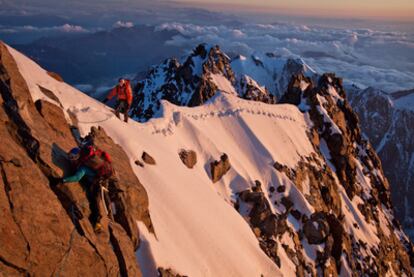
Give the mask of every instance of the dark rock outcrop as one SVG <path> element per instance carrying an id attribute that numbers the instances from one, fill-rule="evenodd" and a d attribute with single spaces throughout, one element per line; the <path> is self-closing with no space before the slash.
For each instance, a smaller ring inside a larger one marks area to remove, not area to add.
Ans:
<path id="1" fill-rule="evenodd" d="M 150 165 L 156 165 L 156 162 L 154 158 L 146 152 L 144 151 L 142 155 L 142 160 L 146 163 Z"/>
<path id="2" fill-rule="evenodd" d="M 216 161 L 210 163 L 211 176 L 213 183 L 215 183 L 219 181 L 230 169 L 231 167 L 229 159 L 227 155 L 225 154 L 223 154 L 220 158 L 220 160 Z"/>
<path id="3" fill-rule="evenodd" d="M 252 207 L 248 215 L 248 221 L 260 243 L 260 246 L 265 253 L 280 267 L 280 259 L 277 254 L 278 245 L 277 241 L 272 237 L 275 236 L 282 235 L 287 231 L 288 227 L 286 221 L 286 217 L 279 217 L 271 212 L 271 205 L 266 198 L 260 187 L 256 185 L 252 190 L 241 191 L 238 195 L 238 201 L 252 205 Z"/>
<path id="4" fill-rule="evenodd" d="M 187 167 L 191 169 L 196 165 L 197 161 L 197 156 L 195 151 L 191 150 L 182 150 L 179 152 L 179 156 L 181 160 Z"/>
<path id="5" fill-rule="evenodd" d="M 239 95 L 244 99 L 255 101 L 264 102 L 262 103 L 275 104 L 276 102 L 276 98 L 274 95 L 270 94 L 268 90 L 264 87 L 260 87 L 253 79 L 245 75 L 242 75 L 238 81 L 237 86 L 236 85 Z"/>
<path id="6" fill-rule="evenodd" d="M 297 74 L 299 75 L 294 75 L 289 83 L 287 90 L 289 93 L 284 94 L 280 100 L 280 103 L 289 103 L 294 105 L 298 105 L 301 103 L 302 99 L 301 99 L 303 91 L 307 90 L 312 88 L 312 82 L 311 78 L 307 77 L 306 77 L 302 74 Z"/>
<path id="7" fill-rule="evenodd" d="M 137 160 L 136 159 L 135 163 L 137 166 L 144 167 L 144 165 L 141 161 Z"/>
<path id="8" fill-rule="evenodd" d="M 303 228 L 304 234 L 310 244 L 320 244 L 324 242 L 327 238 L 329 234 L 330 231 L 328 221 L 327 223 L 326 216 L 322 213 L 314 213 L 316 214 L 312 214 L 310 219 L 305 222 Z"/>
<path id="9" fill-rule="evenodd" d="M 160 277 L 188 277 L 185 275 L 181 275 L 177 273 L 175 273 L 172 269 L 158 268 L 158 273 Z"/>

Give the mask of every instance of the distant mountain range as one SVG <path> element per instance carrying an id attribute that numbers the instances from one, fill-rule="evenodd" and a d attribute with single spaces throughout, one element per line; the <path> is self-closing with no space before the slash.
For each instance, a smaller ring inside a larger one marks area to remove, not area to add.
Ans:
<path id="1" fill-rule="evenodd" d="M 31 58 L 45 67 L 52 71 L 58 72 L 67 81 L 73 84 L 91 84 L 91 80 L 96 83 L 113 78 L 115 79 L 126 72 L 138 72 L 146 69 L 151 65 L 171 56 L 179 56 L 183 55 L 183 50 L 165 43 L 178 33 L 175 31 L 155 31 L 153 26 L 139 26 L 129 28 L 116 28 L 109 31 L 102 31 L 91 34 L 80 34 L 62 37 L 44 38 L 37 40 L 31 44 L 14 45 L 15 48 L 23 52 Z M 139 60 L 131 60 L 131 57 L 139 57 Z"/>

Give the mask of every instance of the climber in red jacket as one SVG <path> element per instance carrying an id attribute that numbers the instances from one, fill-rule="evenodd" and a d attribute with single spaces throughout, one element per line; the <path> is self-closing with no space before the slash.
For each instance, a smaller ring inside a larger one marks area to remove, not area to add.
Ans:
<path id="1" fill-rule="evenodd" d="M 114 87 L 108 95 L 103 102 L 105 103 L 111 99 L 115 96 L 117 96 L 118 101 L 115 109 L 115 113 L 118 118 L 120 118 L 120 113 L 121 111 L 124 115 L 124 121 L 128 123 L 128 112 L 131 106 L 133 98 L 131 85 L 129 80 L 120 77 L 118 85 Z"/>

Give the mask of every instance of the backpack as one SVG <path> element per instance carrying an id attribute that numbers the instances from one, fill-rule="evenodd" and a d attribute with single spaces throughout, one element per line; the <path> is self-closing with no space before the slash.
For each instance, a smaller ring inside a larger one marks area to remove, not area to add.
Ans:
<path id="1" fill-rule="evenodd" d="M 90 168 L 96 172 L 98 178 L 110 178 L 113 174 L 113 170 L 110 155 L 106 152 L 94 146 L 87 146 L 82 148 L 80 160 L 80 164 L 86 166 Z"/>

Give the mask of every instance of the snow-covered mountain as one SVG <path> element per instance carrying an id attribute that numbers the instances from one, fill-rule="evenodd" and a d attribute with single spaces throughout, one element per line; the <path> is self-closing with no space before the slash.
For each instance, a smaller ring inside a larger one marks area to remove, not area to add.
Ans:
<path id="1" fill-rule="evenodd" d="M 414 236 L 414 206 L 411 200 L 414 195 L 414 144 L 413 140 L 414 134 L 412 127 L 414 122 L 414 91 L 405 91 L 388 94 L 380 90 L 372 88 L 362 90 L 356 90 L 351 96 L 351 102 L 361 121 L 361 126 L 373 145 L 381 159 L 384 167 L 384 171 L 391 185 L 393 200 L 397 217 L 408 232 L 410 236 Z"/>
<path id="2" fill-rule="evenodd" d="M 238 56 L 230 60 L 219 48 L 206 45 L 199 45 L 189 57 L 183 59 L 183 65 L 175 59 L 166 60 L 162 65 L 154 67 L 144 80 L 138 81 L 137 92 L 137 100 L 134 104 L 134 114 L 140 121 L 146 121 L 160 110 L 160 100 L 164 99 L 181 106 L 195 106 L 200 105 L 213 96 L 219 90 L 237 95 L 242 98 L 272 103 L 277 99 L 279 103 L 291 103 L 298 105 L 301 100 L 298 96 L 311 82 L 317 83 L 320 75 L 300 59 L 283 57 L 272 53 L 262 54 L 256 54 L 248 57 Z M 396 93 L 391 96 L 376 89 L 371 88 L 364 90 L 349 84 L 346 88 L 349 93 L 352 106 L 361 120 L 362 130 L 377 150 L 384 166 L 385 175 L 389 179 L 392 189 L 394 202 L 396 206 L 397 216 L 408 232 L 414 227 L 413 215 L 414 207 L 407 201 L 411 198 L 413 162 L 412 156 L 414 148 L 412 141 L 413 134 L 409 129 L 413 122 L 412 110 L 414 99 L 412 91 L 408 91 Z M 284 94 L 288 89 L 292 91 L 295 87 L 289 87 L 289 83 L 298 88 L 296 93 Z M 188 79 L 180 72 L 187 72 Z M 204 80 L 200 86 L 197 81 Z M 198 100 L 189 101 L 192 97 Z M 187 84 L 183 86 L 178 84 Z"/>
<path id="3" fill-rule="evenodd" d="M 180 61 L 174 58 L 165 60 L 161 65 L 154 66 L 143 80 L 137 80 L 136 95 L 136 100 L 133 105 L 133 114 L 139 121 L 145 121 L 157 114 L 160 109 L 160 100 L 167 100 L 172 103 L 182 106 L 197 106 L 202 104 L 220 91 L 235 95 L 245 99 L 258 101 L 266 103 L 275 103 L 277 98 L 281 97 L 289 84 L 291 76 L 301 73 L 310 78 L 317 79 L 317 74 L 300 59 L 286 58 L 270 53 L 263 55 L 253 55 L 249 57 L 239 56 L 231 59 L 216 46 L 201 44 L 195 48 L 191 54 Z"/>
<path id="4" fill-rule="evenodd" d="M 0 85 L 1 89 L 0 132 L 2 139 L 0 150 L 1 179 L 0 202 L 3 218 L 0 222 L 0 271 L 8 275 L 50 275 L 73 276 L 103 275 L 116 276 L 253 276 L 350 276 L 355 275 L 412 276 L 412 246 L 394 218 L 387 181 L 382 172 L 381 163 L 369 143 L 362 138 L 357 118 L 349 106 L 341 81 L 333 75 L 323 75 L 316 84 L 307 76 L 297 75 L 290 81 L 284 100 L 298 105 L 284 104 L 273 105 L 244 99 L 231 83 L 237 81 L 229 67 L 214 56 L 206 55 L 209 72 L 191 65 L 174 64 L 173 84 L 178 89 L 176 102 L 189 105 L 195 99 L 194 107 L 177 106 L 162 99 L 169 90 L 162 89 L 155 94 L 145 94 L 144 101 L 159 101 L 158 117 L 143 123 L 132 121 L 126 124 L 115 117 L 112 110 L 61 81 L 55 79 L 32 61 L 3 43 L 0 47 Z M 85 193 L 78 184 L 52 186 L 53 177 L 65 174 L 63 154 L 73 146 L 78 135 L 84 136 L 91 133 L 98 145 L 112 155 L 114 165 L 119 174 L 121 190 L 114 201 L 117 208 L 114 222 L 105 221 L 103 234 L 95 235 L 88 219 L 89 209 Z"/>
<path id="5" fill-rule="evenodd" d="M 182 106 L 197 106 L 202 104 L 215 95 L 218 90 L 230 94 L 237 95 L 242 98 L 246 99 L 255 100 L 267 103 L 274 103 L 276 99 L 263 87 L 258 85 L 255 80 L 245 74 L 236 76 L 230 63 L 230 58 L 220 50 L 218 46 L 210 46 L 205 44 L 201 44 L 187 57 L 183 58 L 182 61 L 175 59 L 167 59 L 160 65 L 153 67 L 144 80 L 139 80 L 136 90 L 137 96 L 133 105 L 133 114 L 135 118 L 144 121 L 154 116 L 160 109 L 160 100 L 167 100 L 172 103 Z"/>
<path id="6" fill-rule="evenodd" d="M 257 82 L 260 86 L 264 86 L 269 92 L 277 98 L 281 98 L 286 91 L 287 88 L 293 75 L 303 74 L 305 76 L 317 80 L 318 77 L 315 71 L 311 68 L 302 60 L 298 58 L 292 58 L 280 56 L 273 53 L 268 53 L 264 54 L 256 54 L 249 57 L 245 57 L 240 55 L 234 58 L 231 62 L 231 66 L 237 76 L 249 76 Z"/>

